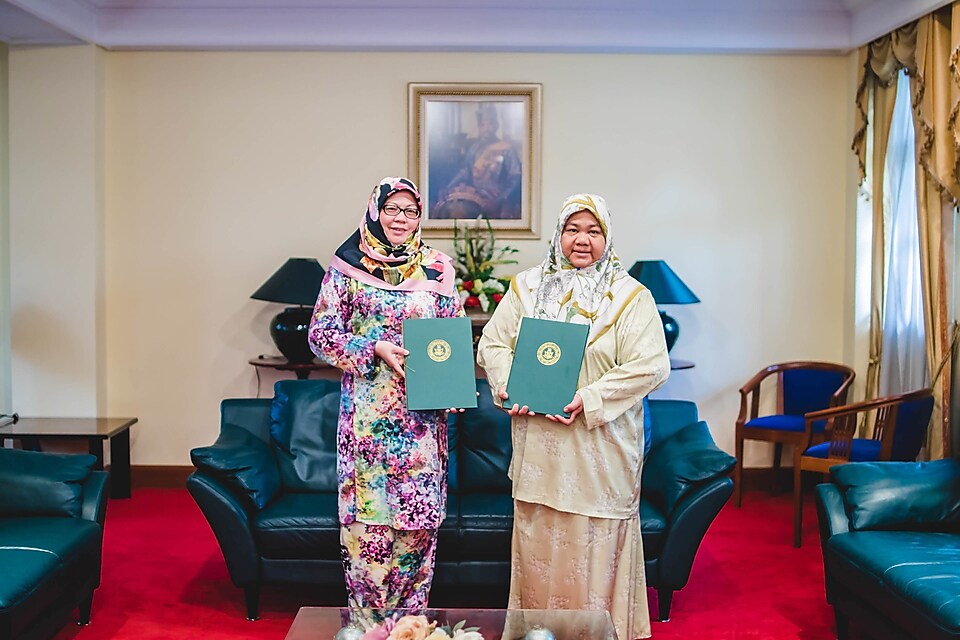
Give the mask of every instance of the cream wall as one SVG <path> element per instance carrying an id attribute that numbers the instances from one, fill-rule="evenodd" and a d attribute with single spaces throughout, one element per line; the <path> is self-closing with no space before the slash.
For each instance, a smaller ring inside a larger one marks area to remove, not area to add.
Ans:
<path id="1" fill-rule="evenodd" d="M 11 369 L 13 407 L 25 416 L 93 416 L 106 412 L 103 243 L 103 52 L 92 45 L 68 47 L 15 48 L 9 55 L 9 190 Z"/>
<path id="2" fill-rule="evenodd" d="M 9 236 L 9 186 L 8 163 L 8 47 L 0 42 L 0 413 L 11 413 L 10 311 L 9 296 L 10 283 Z"/>
<path id="3" fill-rule="evenodd" d="M 139 416 L 133 447 L 134 464 L 187 465 L 189 449 L 215 439 L 220 399 L 258 393 L 250 356 L 274 352 L 266 325 L 279 306 L 249 300 L 249 294 L 289 256 L 316 256 L 323 264 L 357 222 L 371 188 L 381 176 L 406 172 L 407 82 L 539 82 L 543 84 L 543 240 L 509 242 L 520 248 L 520 268 L 539 261 L 561 200 L 568 194 L 584 190 L 604 194 L 614 211 L 617 250 L 627 265 L 640 258 L 665 258 L 698 295 L 702 304 L 669 308 L 683 330 L 673 356 L 697 361 L 694 369 L 676 372 L 656 396 L 695 399 L 720 445 L 731 452 L 739 386 L 764 364 L 793 358 L 849 360 L 854 353 L 847 325 L 852 313 L 852 281 L 836 274 L 850 273 L 853 247 L 850 135 L 853 91 L 849 57 L 312 53 L 106 53 L 105 132 L 106 413 Z M 766 447 L 748 448 L 748 466 L 769 457 Z M 265 377 L 260 387 L 266 396 L 275 377 Z"/>

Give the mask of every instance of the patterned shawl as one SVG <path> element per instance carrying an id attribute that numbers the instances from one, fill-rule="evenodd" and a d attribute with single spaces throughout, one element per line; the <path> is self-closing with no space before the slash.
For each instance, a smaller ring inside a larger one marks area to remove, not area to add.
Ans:
<path id="1" fill-rule="evenodd" d="M 547 257 L 539 266 L 522 272 L 517 278 L 517 289 L 526 315 L 538 318 L 586 324 L 590 325 L 589 343 L 594 342 L 614 324 L 625 306 L 643 287 L 627 273 L 613 249 L 610 214 L 602 197 L 588 194 L 577 194 L 566 199 L 561 211 Z M 595 263 L 579 269 L 575 268 L 562 253 L 561 236 L 565 225 L 570 216 L 584 210 L 590 212 L 598 221 L 606 240 L 603 253 Z"/>
<path id="2" fill-rule="evenodd" d="M 416 185 L 410 180 L 400 177 L 386 177 L 374 188 L 359 227 L 336 251 L 330 266 L 363 283 L 382 289 L 394 291 L 429 291 L 448 296 L 455 295 L 455 272 L 450 258 L 445 254 L 422 243 L 420 226 L 403 244 L 394 247 L 387 239 L 380 218 L 382 208 L 389 196 L 401 191 L 409 191 L 422 211 L 422 200 Z"/>

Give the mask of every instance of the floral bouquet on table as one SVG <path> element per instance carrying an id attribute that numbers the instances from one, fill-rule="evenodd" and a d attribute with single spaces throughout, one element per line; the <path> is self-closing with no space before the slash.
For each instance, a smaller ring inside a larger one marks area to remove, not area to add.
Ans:
<path id="1" fill-rule="evenodd" d="M 439 627 L 436 622 L 429 622 L 425 615 L 405 615 L 397 619 L 389 618 L 363 634 L 360 640 L 485 640 L 476 627 L 465 628 L 465 621 L 461 621 L 451 628 L 446 626 Z"/>
<path id="2" fill-rule="evenodd" d="M 454 265 L 457 276 L 456 283 L 462 304 L 466 309 L 478 308 L 484 312 L 492 311 L 503 297 L 510 282 L 509 278 L 498 278 L 493 276 L 494 268 L 499 265 L 518 263 L 511 256 L 519 250 L 506 246 L 497 247 L 495 234 L 489 220 L 481 216 L 471 224 L 467 224 L 462 231 L 458 224 L 454 223 Z"/>

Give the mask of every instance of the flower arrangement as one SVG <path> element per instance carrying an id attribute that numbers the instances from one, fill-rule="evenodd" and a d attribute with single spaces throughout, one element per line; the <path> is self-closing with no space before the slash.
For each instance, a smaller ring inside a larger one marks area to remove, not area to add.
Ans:
<path id="1" fill-rule="evenodd" d="M 466 309 L 478 308 L 485 312 L 491 311 L 501 300 L 509 285 L 510 279 L 493 277 L 494 268 L 499 265 L 518 263 L 511 256 L 519 251 L 507 245 L 497 247 L 495 234 L 489 220 L 480 215 L 474 223 L 466 225 L 462 231 L 457 223 L 454 224 L 454 266 L 457 274 L 456 285 L 463 305 Z"/>
<path id="2" fill-rule="evenodd" d="M 485 640 L 476 627 L 465 628 L 465 621 L 461 621 L 451 628 L 446 626 L 437 626 L 437 622 L 429 622 L 425 615 L 405 615 L 397 619 L 389 618 L 366 632 L 361 636 L 361 640 Z"/>

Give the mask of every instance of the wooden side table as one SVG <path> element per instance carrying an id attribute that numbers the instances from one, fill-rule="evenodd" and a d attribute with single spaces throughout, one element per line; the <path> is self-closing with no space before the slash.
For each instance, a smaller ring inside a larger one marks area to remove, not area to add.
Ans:
<path id="1" fill-rule="evenodd" d="M 96 457 L 96 468 L 102 470 L 104 466 L 103 441 L 109 441 L 111 458 L 110 475 L 111 498 L 129 498 L 131 493 L 130 444 L 130 427 L 137 422 L 137 418 L 22 418 L 17 422 L 0 427 L 0 442 L 7 440 L 31 441 L 46 438 L 87 440 L 88 451 Z"/>
<path id="2" fill-rule="evenodd" d="M 295 373 L 297 379 L 308 379 L 311 372 L 319 371 L 331 370 L 335 368 L 315 358 L 312 362 L 304 363 L 299 363 L 291 362 L 286 358 L 282 356 L 260 356 L 249 360 L 248 363 L 256 367 L 272 369 L 278 371 L 291 371 Z"/>

